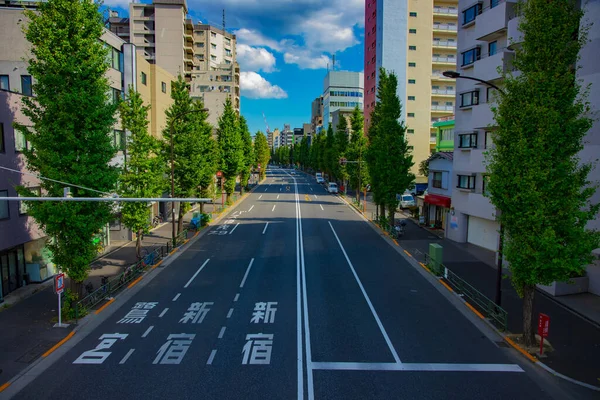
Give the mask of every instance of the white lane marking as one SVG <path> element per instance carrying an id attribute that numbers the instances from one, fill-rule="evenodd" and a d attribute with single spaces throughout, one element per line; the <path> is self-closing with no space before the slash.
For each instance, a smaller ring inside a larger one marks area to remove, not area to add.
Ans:
<path id="1" fill-rule="evenodd" d="M 231 235 L 238 226 L 240 223 L 237 223 L 234 227 L 229 233 Z"/>
<path id="2" fill-rule="evenodd" d="M 266 193 L 268 190 L 268 186 L 265 190 Z"/>
<path id="3" fill-rule="evenodd" d="M 179 293 L 171 300 L 174 301 L 175 301 L 180 297 L 181 293 Z"/>
<path id="4" fill-rule="evenodd" d="M 262 234 L 266 234 L 265 233 L 269 224 L 269 222 L 267 222 L 263 230 Z"/>
<path id="5" fill-rule="evenodd" d="M 209 262 L 210 258 L 206 260 L 202 265 L 190 279 L 184 286 L 184 288 L 187 288 L 196 277 L 207 264 Z"/>
<path id="6" fill-rule="evenodd" d="M 260 195 L 258 199 L 260 200 L 261 199 L 263 195 Z"/>
<path id="7" fill-rule="evenodd" d="M 218 350 L 214 349 L 211 352 L 211 353 L 207 362 L 208 365 L 211 365 L 213 361 L 217 351 Z"/>
<path id="8" fill-rule="evenodd" d="M 300 248 L 299 241 L 299 230 L 298 219 L 299 215 L 297 186 L 295 186 L 296 208 L 296 242 L 297 264 L 297 376 L 298 385 L 297 389 L 298 393 L 297 399 L 304 399 L 303 367 L 303 357 L 304 357 L 302 344 L 303 338 L 302 323 L 302 319 L 301 276 Z"/>
<path id="9" fill-rule="evenodd" d="M 518 364 L 466 364 L 444 363 L 366 363 L 341 362 L 316 362 L 312 364 L 312 369 L 327 370 L 347 370 L 362 371 L 366 370 L 375 371 L 453 371 L 466 372 L 525 372 Z"/>
<path id="10" fill-rule="evenodd" d="M 248 211 L 249 213 L 254 207 L 254 205 L 252 205 Z"/>
<path id="11" fill-rule="evenodd" d="M 272 213 L 273 212 L 276 206 L 275 204 L 272 209 Z"/>
<path id="12" fill-rule="evenodd" d="M 347 262 L 350 267 L 352 272 L 373 315 L 388 346 L 393 356 L 396 363 L 401 363 L 401 362 L 389 338 L 387 333 L 380 320 L 371 302 L 369 297 L 366 292 L 344 248 L 341 242 L 330 221 L 328 221 L 329 225 L 345 257 Z"/>
<path id="13" fill-rule="evenodd" d="M 321 204 L 319 204 L 320 208 L 324 211 L 324 209 Z"/>
<path id="14" fill-rule="evenodd" d="M 315 193 L 314 195 L 315 199 L 318 199 L 317 195 Z"/>
<path id="15" fill-rule="evenodd" d="M 230 318 L 233 313 L 234 309 L 232 308 L 231 307 L 227 315 L 227 318 Z"/>
<path id="16" fill-rule="evenodd" d="M 313 189 L 314 188 L 310 187 L 310 190 L 313 191 Z"/>
<path id="17" fill-rule="evenodd" d="M 170 308 L 166 308 L 160 313 L 159 318 L 162 318 L 166 313 L 169 309 Z"/>
<path id="18" fill-rule="evenodd" d="M 221 339 L 223 336 L 225 332 L 226 328 L 226 326 L 223 326 L 220 331 L 219 336 L 218 334 L 218 339 Z"/>
<path id="19" fill-rule="evenodd" d="M 280 195 L 277 195 L 277 199 L 279 199 Z"/>
<path id="20" fill-rule="evenodd" d="M 239 298 L 239 294 L 238 292 L 234 298 L 234 302 L 237 302 Z"/>
<path id="21" fill-rule="evenodd" d="M 130 349 L 126 354 L 121 360 L 119 363 L 120 364 L 124 364 L 132 354 L 133 353 L 135 349 Z"/>
<path id="22" fill-rule="evenodd" d="M 141 337 L 143 338 L 147 337 L 150 332 L 151 332 L 154 327 L 155 326 L 150 326 L 142 335 Z"/>
<path id="23" fill-rule="evenodd" d="M 248 266 L 244 276 L 241 282 L 240 287 L 241 288 L 243 288 L 244 285 L 250 270 L 252 265 L 253 265 L 254 259 L 255 258 L 252 258 Z"/>

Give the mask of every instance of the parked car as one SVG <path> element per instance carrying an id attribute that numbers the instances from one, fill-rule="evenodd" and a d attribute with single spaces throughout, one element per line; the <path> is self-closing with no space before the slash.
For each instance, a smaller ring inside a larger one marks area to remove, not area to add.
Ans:
<path id="1" fill-rule="evenodd" d="M 327 191 L 330 193 L 338 194 L 338 187 L 336 183 L 330 182 L 329 182 L 327 187 Z"/>
<path id="2" fill-rule="evenodd" d="M 406 193 L 401 196 L 399 203 L 399 207 L 400 209 L 404 209 L 415 206 L 416 204 L 414 198 L 411 194 L 407 193 Z"/>
<path id="3" fill-rule="evenodd" d="M 319 175 L 316 179 L 316 182 L 320 184 L 326 183 L 325 182 L 325 180 L 320 176 Z"/>

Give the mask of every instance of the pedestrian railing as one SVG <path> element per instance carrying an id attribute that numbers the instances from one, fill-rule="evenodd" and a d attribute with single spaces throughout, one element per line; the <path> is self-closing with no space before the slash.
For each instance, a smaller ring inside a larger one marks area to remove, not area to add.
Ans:
<path id="1" fill-rule="evenodd" d="M 124 287 L 128 286 L 131 282 L 140 277 L 148 268 L 153 266 L 160 262 L 163 258 L 170 254 L 174 248 L 170 239 L 166 244 L 156 248 L 151 252 L 146 255 L 140 260 L 126 268 L 123 272 L 109 280 L 94 291 L 75 303 L 75 319 L 77 324 L 78 319 L 113 295 Z M 181 246 L 187 239 L 188 230 L 184 230 L 176 236 L 176 247 Z"/>
<path id="2" fill-rule="evenodd" d="M 449 269 L 443 264 L 435 260 L 428 255 L 421 252 L 415 249 L 412 253 L 416 256 L 422 258 L 427 266 L 431 273 L 443 280 L 460 296 L 467 299 L 469 303 L 479 311 L 486 318 L 498 328 L 503 331 L 507 329 L 508 317 L 508 312 L 496 304 L 473 286 Z"/>

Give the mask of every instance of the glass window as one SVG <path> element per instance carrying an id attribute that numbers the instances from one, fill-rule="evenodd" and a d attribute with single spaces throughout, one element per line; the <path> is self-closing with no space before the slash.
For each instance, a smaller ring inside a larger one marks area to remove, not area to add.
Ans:
<path id="1" fill-rule="evenodd" d="M 5 153 L 5 148 L 4 131 L 4 127 L 3 123 L 0 123 L 0 153 Z"/>
<path id="2" fill-rule="evenodd" d="M 143 85 L 147 85 L 147 77 L 146 73 L 142 72 L 141 73 L 141 82 Z"/>
<path id="3" fill-rule="evenodd" d="M 414 117 L 415 115 L 415 113 L 408 113 L 407 116 L 410 117 Z"/>
<path id="4" fill-rule="evenodd" d="M 408 82 L 410 84 L 415 84 L 416 82 L 416 80 L 414 79 L 409 79 Z"/>
<path id="5" fill-rule="evenodd" d="M 9 202 L 6 200 L 2 200 L 4 201 L 0 201 L 0 219 L 6 219 L 10 218 L 9 209 Z M 0 190 L 0 198 L 4 197 L 8 197 L 8 191 L 6 190 Z"/>
<path id="6" fill-rule="evenodd" d="M 412 34 L 416 34 L 417 32 L 417 30 L 415 29 L 409 29 L 409 33 Z"/>
<path id="7" fill-rule="evenodd" d="M 216 37 L 216 33 L 215 32 L 211 32 L 211 37 L 215 38 Z"/>
<path id="8" fill-rule="evenodd" d="M 495 55 L 497 52 L 497 41 L 493 41 L 488 44 L 488 50 L 489 56 Z"/>
<path id="9" fill-rule="evenodd" d="M 479 91 L 471 91 L 473 92 L 462 93 L 460 96 L 461 102 L 460 107 L 466 107 L 476 105 L 480 104 L 479 103 Z"/>
<path id="10" fill-rule="evenodd" d="M 416 67 L 416 63 L 414 62 L 409 62 L 408 65 L 410 67 Z"/>
<path id="11" fill-rule="evenodd" d="M 410 17 L 417 17 L 417 12 L 410 12 Z"/>
<path id="12" fill-rule="evenodd" d="M 10 89 L 9 80 L 9 76 L 7 75 L 0 75 L 0 89 L 3 90 L 9 91 Z"/>
<path id="13" fill-rule="evenodd" d="M 477 47 L 462 53 L 462 66 L 465 66 L 473 64 L 476 61 L 480 59 L 480 54 L 481 52 L 479 47 Z"/>
<path id="14" fill-rule="evenodd" d="M 415 130 L 414 132 L 414 129 L 407 129 L 407 133 L 412 134 L 414 134 Z"/>
<path id="15" fill-rule="evenodd" d="M 124 151 L 126 147 L 126 139 L 125 132 L 120 130 L 114 130 L 113 135 L 113 144 L 117 150 L 118 151 Z"/>
<path id="16" fill-rule="evenodd" d="M 485 174 L 487 175 L 482 175 L 482 193 L 485 195 L 489 195 L 489 185 L 490 175 L 489 175 Z"/>
<path id="17" fill-rule="evenodd" d="M 490 4 L 490 8 L 493 8 L 497 6 L 500 2 L 500 0 L 491 0 Z"/>
<path id="18" fill-rule="evenodd" d="M 413 51 L 417 49 L 416 46 L 409 46 L 409 50 Z"/>
<path id="19" fill-rule="evenodd" d="M 199 48 L 203 48 L 205 47 L 204 42 L 198 42 L 197 44 L 196 42 L 196 46 Z"/>
<path id="20" fill-rule="evenodd" d="M 161 82 L 161 89 L 163 93 L 167 93 L 167 86 L 165 82 Z"/>
<path id="21" fill-rule="evenodd" d="M 122 93 L 120 90 L 113 88 L 112 89 L 112 98 L 113 104 L 118 104 L 119 102 L 122 98 Z"/>
<path id="22" fill-rule="evenodd" d="M 434 188 L 442 188 L 442 172 L 440 171 L 437 171 L 433 172 L 433 181 L 432 183 Z"/>
<path id="23" fill-rule="evenodd" d="M 474 189 L 475 187 L 475 178 L 474 176 L 466 175 L 458 175 L 458 182 L 457 186 L 458 188 L 469 189 Z"/>
<path id="24" fill-rule="evenodd" d="M 484 148 L 486 149 L 491 146 L 493 145 L 492 138 L 492 132 L 490 131 L 485 131 L 484 144 Z"/>
<path id="25" fill-rule="evenodd" d="M 444 141 L 453 141 L 454 135 L 454 129 L 450 128 L 448 129 L 442 129 L 441 132 L 441 140 Z"/>
<path id="26" fill-rule="evenodd" d="M 477 16 L 477 15 L 481 14 L 482 10 L 482 7 L 480 3 L 478 3 L 462 12 L 463 16 L 463 20 L 462 24 L 464 25 L 469 23 L 475 20 Z"/>
<path id="27" fill-rule="evenodd" d="M 408 96 L 408 100 L 411 101 L 415 101 L 416 97 L 415 99 L 415 96 Z"/>
<path id="28" fill-rule="evenodd" d="M 21 75 L 22 94 L 29 96 L 32 96 L 32 79 L 30 75 Z"/>
<path id="29" fill-rule="evenodd" d="M 463 134 L 459 135 L 459 148 L 477 148 L 477 133 L 471 133 L 467 134 Z"/>
<path id="30" fill-rule="evenodd" d="M 15 149 L 15 151 L 20 152 L 24 150 L 25 149 L 29 149 L 29 146 L 30 148 L 28 140 L 27 142 L 23 133 L 16 129 L 14 129 Z"/>
<path id="31" fill-rule="evenodd" d="M 211 47 L 212 49 L 216 49 L 217 47 L 215 43 L 211 43 Z"/>

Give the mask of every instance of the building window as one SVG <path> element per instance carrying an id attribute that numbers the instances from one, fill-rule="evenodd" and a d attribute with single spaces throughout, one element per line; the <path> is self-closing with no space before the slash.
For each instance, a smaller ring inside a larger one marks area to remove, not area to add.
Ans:
<path id="1" fill-rule="evenodd" d="M 411 12 L 409 13 L 410 17 L 417 17 L 417 12 Z"/>
<path id="2" fill-rule="evenodd" d="M 491 146 L 492 146 L 493 142 L 492 141 L 492 132 L 490 131 L 485 131 L 484 142 L 484 148 L 486 149 Z"/>
<path id="3" fill-rule="evenodd" d="M 408 82 L 410 84 L 415 84 L 416 82 L 416 80 L 414 79 L 409 79 Z"/>
<path id="4" fill-rule="evenodd" d="M 479 47 L 476 47 L 472 49 L 462 53 L 462 66 L 467 66 L 472 64 L 479 60 L 481 55 L 481 51 Z"/>
<path id="5" fill-rule="evenodd" d="M 460 107 L 467 107 L 480 104 L 479 103 L 479 92 L 478 90 L 470 92 L 460 94 L 460 98 L 461 102 Z"/>
<path id="6" fill-rule="evenodd" d="M 441 129 L 441 141 L 453 141 L 454 135 L 454 129 L 450 128 L 448 129 Z"/>
<path id="7" fill-rule="evenodd" d="M 22 93 L 23 95 L 32 96 L 32 79 L 30 75 L 21 75 L 21 81 Z"/>
<path id="8" fill-rule="evenodd" d="M 408 65 L 410 67 L 416 67 L 416 63 L 414 62 L 409 62 Z"/>
<path id="9" fill-rule="evenodd" d="M 440 171 L 437 171 L 433 172 L 433 179 L 432 184 L 434 188 L 442 188 L 442 172 Z"/>
<path id="10" fill-rule="evenodd" d="M 211 36 L 212 38 L 216 38 L 216 33 L 215 32 L 211 32 Z"/>
<path id="11" fill-rule="evenodd" d="M 211 59 L 212 61 L 216 61 L 217 58 L 216 55 L 211 55 Z"/>
<path id="12" fill-rule="evenodd" d="M 482 10 L 482 3 L 478 3 L 473 6 L 467 9 L 462 12 L 463 17 L 463 21 L 462 24 L 465 25 L 475 20 L 477 16 L 477 15 L 481 14 Z"/>
<path id="13" fill-rule="evenodd" d="M 20 200 L 19 205 L 19 214 L 22 215 L 27 214 L 28 208 L 26 203 Z M 33 192 L 34 196 L 40 197 L 41 195 L 41 188 L 39 187 L 33 187 L 28 189 Z"/>
<path id="14" fill-rule="evenodd" d="M 488 103 L 492 101 L 496 91 L 496 89 L 489 87 L 486 90 L 486 98 Z"/>
<path id="15" fill-rule="evenodd" d="M 409 33 L 412 34 L 416 34 L 417 32 L 417 30 L 415 29 L 409 29 Z"/>
<path id="16" fill-rule="evenodd" d="M 3 90 L 9 91 L 10 90 L 9 77 L 8 75 L 0 75 L 0 89 Z"/>
<path id="17" fill-rule="evenodd" d="M 470 133 L 466 134 L 460 134 L 459 137 L 459 148 L 477 148 L 477 133 Z"/>
<path id="18" fill-rule="evenodd" d="M 409 50 L 413 51 L 417 49 L 416 46 L 409 46 Z"/>
<path id="19" fill-rule="evenodd" d="M 225 60 L 225 64 L 229 65 L 230 63 L 231 65 L 231 61 L 229 60 Z"/>
<path id="20" fill-rule="evenodd" d="M 4 131 L 3 127 L 4 127 L 3 123 L 0 123 L 0 153 L 5 153 L 5 144 L 4 135 Z"/>
<path id="21" fill-rule="evenodd" d="M 113 144 L 116 150 L 119 151 L 125 151 L 126 147 L 126 136 L 125 131 L 118 130 L 114 130 L 113 133 Z"/>
<path id="22" fill-rule="evenodd" d="M 14 129 L 15 151 L 17 152 L 21 152 L 25 149 L 30 149 L 30 144 L 25 138 L 24 134 L 20 131 L 16 129 Z"/>
<path id="23" fill-rule="evenodd" d="M 147 85 L 147 77 L 146 73 L 142 72 L 141 73 L 141 82 L 143 85 Z"/>
<path id="24" fill-rule="evenodd" d="M 211 48 L 216 50 L 217 49 L 217 45 L 215 43 L 211 43 Z"/>
<path id="25" fill-rule="evenodd" d="M 415 113 L 408 113 L 407 116 L 410 117 L 415 117 Z"/>
<path id="26" fill-rule="evenodd" d="M 4 201 L 0 201 L 0 220 L 6 219 L 10 218 L 9 207 L 9 202 L 6 200 L 2 200 Z M 8 191 L 6 190 L 0 190 L 0 198 L 4 197 L 8 197 Z"/>
<path id="27" fill-rule="evenodd" d="M 471 190 L 475 189 L 475 176 L 467 175 L 457 175 L 458 179 L 458 181 L 457 188 L 466 189 L 471 189 Z"/>
<path id="28" fill-rule="evenodd" d="M 161 82 L 161 89 L 163 93 L 167 93 L 167 86 L 165 82 Z"/>
<path id="29" fill-rule="evenodd" d="M 497 52 L 497 41 L 493 41 L 488 44 L 488 52 L 489 56 L 495 55 Z"/>
<path id="30" fill-rule="evenodd" d="M 117 89 L 113 88 L 112 89 L 112 100 L 113 104 L 118 104 L 121 99 L 122 99 L 123 95 L 121 91 Z"/>
<path id="31" fill-rule="evenodd" d="M 489 183 L 490 175 L 485 174 L 483 175 L 482 176 L 482 193 L 487 196 L 488 194 L 489 196 Z"/>
<path id="32" fill-rule="evenodd" d="M 407 129 L 407 133 L 412 134 L 416 133 L 415 132 L 414 129 Z"/>
<path id="33" fill-rule="evenodd" d="M 415 96 L 408 96 L 408 100 L 411 101 L 415 101 L 415 99 L 416 101 Z"/>
<path id="34" fill-rule="evenodd" d="M 196 42 L 196 47 L 200 48 L 204 48 L 205 46 L 204 42 L 198 42 L 197 44 Z"/>
<path id="35" fill-rule="evenodd" d="M 494 8 L 495 7 L 499 4 L 501 0 L 491 0 L 490 3 L 490 8 Z"/>

